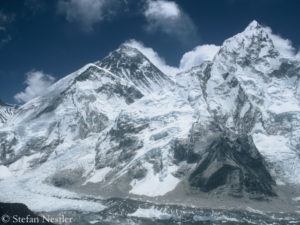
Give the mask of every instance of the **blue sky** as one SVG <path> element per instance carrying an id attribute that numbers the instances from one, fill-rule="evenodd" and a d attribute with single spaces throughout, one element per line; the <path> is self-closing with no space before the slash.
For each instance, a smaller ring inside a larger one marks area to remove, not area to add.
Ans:
<path id="1" fill-rule="evenodd" d="M 25 102 L 42 91 L 46 86 L 86 64 L 101 59 L 121 44 L 131 39 L 139 41 L 141 45 L 149 47 L 153 54 L 157 54 L 169 65 L 173 67 L 179 67 L 183 55 L 198 46 L 212 44 L 219 46 L 226 39 L 241 31 L 253 20 L 272 28 L 273 33 L 290 40 L 296 52 L 300 46 L 300 1 L 294 0 L 175 0 L 55 0 L 51 1 L 37 0 L 0 0 L 0 99 L 9 103 Z"/>

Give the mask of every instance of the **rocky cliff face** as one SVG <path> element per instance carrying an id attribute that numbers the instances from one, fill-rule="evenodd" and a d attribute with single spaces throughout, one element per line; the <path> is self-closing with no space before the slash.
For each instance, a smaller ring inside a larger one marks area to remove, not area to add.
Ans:
<path id="1" fill-rule="evenodd" d="M 270 31 L 254 21 L 241 33 L 225 41 L 214 59 L 170 78 L 153 65 L 141 52 L 124 44 L 102 60 L 86 66 L 55 83 L 41 96 L 32 100 L 19 108 L 0 128 L 0 154 L 1 169 L 10 175 L 8 179 L 0 181 L 0 187 L 6 190 L 22 182 L 27 188 L 20 193 L 36 196 L 36 200 L 24 198 L 24 202 L 42 208 L 45 203 L 40 202 L 41 196 L 47 196 L 53 201 L 60 203 L 65 198 L 75 198 L 71 190 L 101 196 L 102 189 L 107 196 L 145 196 L 150 197 L 165 196 L 175 191 L 177 187 L 184 183 L 188 186 L 183 194 L 187 194 L 195 190 L 206 193 L 213 193 L 238 197 L 261 199 L 277 196 L 276 184 L 284 182 L 299 185 L 300 164 L 299 153 L 300 124 L 299 91 L 300 62 L 282 55 L 274 43 Z M 12 201 L 15 196 L 0 194 L 0 200 Z M 85 205 L 84 194 L 78 198 Z M 96 208 L 100 205 L 91 205 Z"/>

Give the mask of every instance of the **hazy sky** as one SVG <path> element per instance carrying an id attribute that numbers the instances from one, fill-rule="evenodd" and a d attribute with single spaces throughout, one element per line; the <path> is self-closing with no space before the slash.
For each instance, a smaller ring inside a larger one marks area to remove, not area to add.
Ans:
<path id="1" fill-rule="evenodd" d="M 152 49 L 170 66 L 179 67 L 183 54 L 190 51 L 198 46 L 210 44 L 221 45 L 223 41 L 241 31 L 253 20 L 272 28 L 273 32 L 291 41 L 297 52 L 300 46 L 300 1 L 296 0 L 177 0 L 170 1 L 164 0 L 61 0 L 54 1 L 32 0 L 0 0 L 0 99 L 6 102 L 13 103 L 26 101 L 42 92 L 47 86 L 56 80 L 74 71 L 89 62 L 93 62 L 102 58 L 121 44 L 131 39 L 142 42 L 138 44 Z"/>

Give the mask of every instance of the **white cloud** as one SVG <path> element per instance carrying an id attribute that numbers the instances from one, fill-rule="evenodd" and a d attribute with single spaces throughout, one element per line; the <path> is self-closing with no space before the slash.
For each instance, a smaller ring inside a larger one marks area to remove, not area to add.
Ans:
<path id="1" fill-rule="evenodd" d="M 180 61 L 180 67 L 179 65 L 180 70 L 186 70 L 193 67 L 194 66 L 200 65 L 203 61 L 212 60 L 218 51 L 219 51 L 220 47 L 215 45 L 203 45 L 195 47 L 192 51 L 190 51 L 185 53 L 182 57 Z"/>
<path id="2" fill-rule="evenodd" d="M 89 32 L 93 30 L 93 25 L 105 19 L 105 15 L 104 11 L 105 7 L 108 2 L 108 0 L 62 0 L 58 2 L 58 12 L 65 15 L 68 22 L 75 22 L 80 24 L 82 29 L 87 32 Z"/>
<path id="3" fill-rule="evenodd" d="M 145 12 L 145 16 L 151 18 L 149 17 L 160 19 L 164 18 L 165 19 L 175 19 L 179 17 L 180 17 L 180 10 L 178 6 L 175 2 L 170 2 L 162 0 L 157 0 L 159 1 L 148 1 L 148 6 Z"/>
<path id="4" fill-rule="evenodd" d="M 125 43 L 125 44 L 132 47 L 137 49 L 138 50 L 143 54 L 158 68 L 163 72 L 168 75 L 173 76 L 177 73 L 187 70 L 195 66 L 199 65 L 204 61 L 208 60 L 212 60 L 215 55 L 218 51 L 220 47 L 215 45 L 204 45 L 195 47 L 194 49 L 190 51 L 185 53 L 181 58 L 179 67 L 175 67 L 167 65 L 164 59 L 158 55 L 159 54 L 152 49 L 153 48 L 147 47 L 141 42 L 134 40 L 130 40 L 126 42 Z"/>
<path id="5" fill-rule="evenodd" d="M 143 54 L 158 68 L 164 73 L 170 75 L 170 76 L 174 75 L 178 72 L 179 72 L 178 68 L 167 65 L 164 59 L 157 54 L 159 53 L 155 52 L 152 48 L 147 47 L 141 42 L 134 40 L 130 40 L 126 42 L 125 43 L 125 44 L 132 47 L 137 49 L 138 50 Z"/>
<path id="6" fill-rule="evenodd" d="M 300 51 L 299 51 L 296 56 L 296 59 L 300 60 Z"/>
<path id="7" fill-rule="evenodd" d="M 42 95 L 45 91 L 55 80 L 53 76 L 45 74 L 41 71 L 31 71 L 27 73 L 26 74 L 26 78 L 25 83 L 27 86 L 23 92 L 17 93 L 14 97 L 16 101 L 21 102 L 26 102 L 38 96 Z"/>
<path id="8" fill-rule="evenodd" d="M 281 36 L 273 34 L 271 29 L 270 27 L 266 27 L 266 31 L 267 30 L 270 37 L 271 38 L 276 49 L 279 50 L 280 53 L 283 57 L 292 58 L 296 56 L 296 51 L 294 47 L 293 48 L 292 43 L 290 40 L 282 38 Z"/>
<path id="9" fill-rule="evenodd" d="M 160 31 L 165 33 L 171 36 L 174 36 L 180 40 L 184 42 L 197 36 L 197 31 L 196 27 L 188 15 L 184 13 L 176 3 L 172 1 L 160 0 L 148 0 L 146 6 L 144 13 L 145 19 L 146 17 L 147 23 L 146 30 L 150 32 Z"/>
<path id="10" fill-rule="evenodd" d="M 174 37 L 183 42 L 189 41 L 197 36 L 197 29 L 188 15 L 182 11 L 178 5 L 174 1 L 160 0 L 143 0 L 141 5 L 145 7 L 142 12 L 146 19 L 147 23 L 145 27 L 147 32 L 154 32 L 159 31 Z M 78 23 L 83 31 L 88 32 L 92 31 L 95 24 L 102 22 L 117 16 L 122 12 L 130 10 L 129 7 L 133 1 L 123 0 L 59 0 L 57 4 L 57 9 L 59 13 L 65 16 L 67 21 L 73 23 Z"/>

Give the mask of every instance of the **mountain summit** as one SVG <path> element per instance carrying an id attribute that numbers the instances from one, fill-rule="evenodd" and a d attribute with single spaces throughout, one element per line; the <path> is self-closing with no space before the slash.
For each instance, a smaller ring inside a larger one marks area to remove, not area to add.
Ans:
<path id="1" fill-rule="evenodd" d="M 162 201 L 177 205 L 181 204 L 208 207 L 226 206 L 233 208 L 238 204 L 245 209 L 251 204 L 262 210 L 267 204 L 270 210 L 297 209 L 294 199 L 300 196 L 300 164 L 299 151 L 300 129 L 300 62 L 284 56 L 274 42 L 270 29 L 264 27 L 253 21 L 244 31 L 226 40 L 212 60 L 170 78 L 162 72 L 141 52 L 130 46 L 122 45 L 102 60 L 87 65 L 53 84 L 43 95 L 28 102 L 11 113 L 5 105 L 0 105 L 0 169 L 5 176 L 0 177 L 0 200 L 6 202 L 19 201 L 38 211 L 72 210 L 81 211 L 101 211 L 112 202 L 100 202 L 99 198 L 115 198 L 150 200 L 158 205 Z"/>
<path id="2" fill-rule="evenodd" d="M 110 71 L 120 77 L 132 83 L 138 87 L 146 91 L 150 91 L 156 88 L 161 88 L 171 83 L 171 80 L 164 74 L 155 66 L 151 63 L 149 59 L 144 56 L 141 52 L 136 49 L 125 44 L 122 44 L 118 49 L 112 52 L 106 57 L 102 60 L 96 63 L 99 67 L 104 68 Z"/>

